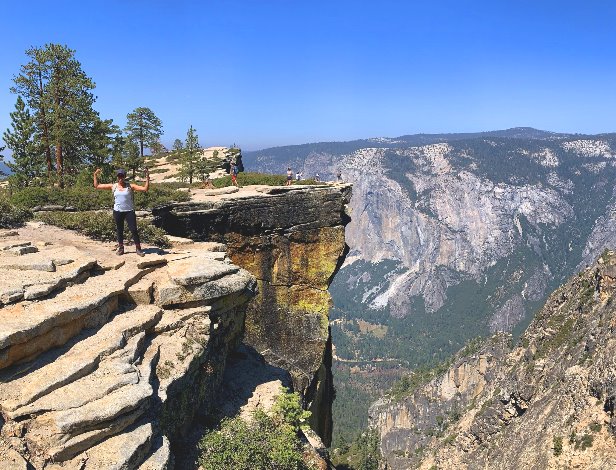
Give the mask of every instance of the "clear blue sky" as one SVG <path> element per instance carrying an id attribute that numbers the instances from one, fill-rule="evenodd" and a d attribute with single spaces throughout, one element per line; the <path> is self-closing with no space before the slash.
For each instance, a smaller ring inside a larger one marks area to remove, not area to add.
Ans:
<path id="1" fill-rule="evenodd" d="M 190 124 L 197 129 L 202 146 L 237 144 L 247 150 L 287 144 L 420 133 L 474 131 L 526 126 L 556 131 L 594 133 L 615 131 L 616 90 L 615 1 L 463 1 L 401 1 L 277 0 L 155 1 L 151 0 L 95 1 L 11 1 L 2 4 L 2 46 L 0 50 L 0 131 L 7 128 L 16 97 L 9 92 L 13 77 L 26 60 L 24 49 L 54 41 L 75 49 L 85 71 L 97 83 L 95 106 L 102 116 L 124 125 L 126 113 L 139 106 L 150 107 L 163 121 L 167 146 L 177 137 L 183 139 Z"/>

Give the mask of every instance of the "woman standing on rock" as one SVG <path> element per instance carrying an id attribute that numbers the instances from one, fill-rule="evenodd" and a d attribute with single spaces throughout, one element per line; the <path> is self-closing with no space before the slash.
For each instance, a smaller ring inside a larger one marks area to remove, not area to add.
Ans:
<path id="1" fill-rule="evenodd" d="M 126 182 L 126 171 L 123 169 L 117 169 L 117 182 L 112 184 L 99 184 L 97 178 L 101 172 L 100 168 L 94 172 L 93 177 L 94 188 L 104 190 L 112 190 L 114 198 L 113 215 L 115 221 L 116 227 L 118 248 L 116 253 L 119 255 L 124 255 L 124 245 L 123 241 L 124 231 L 124 221 L 126 220 L 136 246 L 136 254 L 143 257 L 144 253 L 141 248 L 137 227 L 136 217 L 133 198 L 133 191 L 137 191 L 148 192 L 150 179 L 148 170 L 145 168 L 145 173 L 146 181 L 144 186 L 133 184 Z"/>

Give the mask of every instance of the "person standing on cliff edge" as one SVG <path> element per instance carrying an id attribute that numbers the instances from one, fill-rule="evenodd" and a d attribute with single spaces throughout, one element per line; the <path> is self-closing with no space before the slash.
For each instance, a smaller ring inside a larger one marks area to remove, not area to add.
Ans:
<path id="1" fill-rule="evenodd" d="M 147 192 L 149 189 L 150 176 L 146 167 L 145 172 L 146 181 L 144 187 L 136 184 L 131 184 L 126 181 L 126 172 L 123 168 L 116 171 L 117 178 L 117 182 L 112 184 L 99 184 L 97 178 L 101 173 L 101 169 L 97 168 L 93 175 L 93 180 L 94 188 L 102 190 L 112 190 L 114 198 L 113 215 L 116 226 L 116 231 L 118 247 L 116 253 L 120 256 L 124 254 L 124 221 L 126 220 L 133 237 L 135 243 L 137 255 L 142 257 L 146 254 L 142 251 L 137 228 L 136 216 L 134 206 L 133 191 Z"/>
<path id="2" fill-rule="evenodd" d="M 237 176 L 239 172 L 239 168 L 235 162 L 232 162 L 231 167 L 231 172 L 230 170 L 231 175 L 232 183 L 235 186 L 239 188 L 239 185 L 237 181 Z"/>
<path id="3" fill-rule="evenodd" d="M 286 186 L 290 186 L 292 182 L 293 177 L 293 173 L 290 167 L 288 167 L 287 171 L 287 175 Z"/>

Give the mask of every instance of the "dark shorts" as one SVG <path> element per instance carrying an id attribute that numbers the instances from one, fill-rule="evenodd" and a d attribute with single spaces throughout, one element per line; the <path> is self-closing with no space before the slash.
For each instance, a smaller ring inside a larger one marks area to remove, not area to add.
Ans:
<path id="1" fill-rule="evenodd" d="M 287 181 L 291 181 L 293 178 L 291 175 L 287 175 Z"/>

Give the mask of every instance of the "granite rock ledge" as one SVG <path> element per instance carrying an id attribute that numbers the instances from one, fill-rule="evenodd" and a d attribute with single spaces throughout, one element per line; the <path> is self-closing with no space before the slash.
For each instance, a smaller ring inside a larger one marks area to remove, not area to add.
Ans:
<path id="1" fill-rule="evenodd" d="M 22 255 L 11 249 L 0 249 L 0 462 L 3 469 L 139 469 L 157 470 L 172 468 L 174 444 L 189 427 L 196 409 L 206 409 L 218 392 L 229 351 L 238 345 L 243 334 L 247 302 L 256 294 L 256 277 L 231 263 L 218 244 L 196 243 L 186 249 L 150 250 L 143 259 L 130 252 L 117 258 L 109 244 L 96 243 L 74 233 L 47 226 L 0 233 L 0 246 L 29 246 L 38 248 Z"/>

